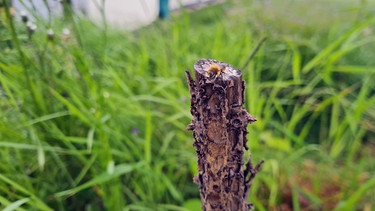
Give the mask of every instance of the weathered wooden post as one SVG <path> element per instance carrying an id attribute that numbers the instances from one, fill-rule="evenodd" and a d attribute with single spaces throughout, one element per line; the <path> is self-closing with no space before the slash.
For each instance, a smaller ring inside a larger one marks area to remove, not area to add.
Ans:
<path id="1" fill-rule="evenodd" d="M 248 123 L 256 122 L 256 118 L 252 116 L 243 108 L 245 83 L 242 79 L 242 75 L 240 71 L 225 63 L 210 59 L 201 59 L 194 65 L 195 81 L 191 76 L 189 71 L 186 72 L 191 98 L 191 113 L 194 117 L 186 129 L 193 130 L 193 135 L 195 140 L 194 144 L 198 158 L 198 169 L 199 173 L 194 177 L 194 181 L 199 185 L 203 211 L 204 210 L 246 211 L 251 209 L 252 204 L 248 204 L 248 195 L 251 184 L 263 161 L 253 168 L 250 159 L 244 167 L 244 149 L 248 149 L 246 144 L 247 140 L 246 136 Z"/>

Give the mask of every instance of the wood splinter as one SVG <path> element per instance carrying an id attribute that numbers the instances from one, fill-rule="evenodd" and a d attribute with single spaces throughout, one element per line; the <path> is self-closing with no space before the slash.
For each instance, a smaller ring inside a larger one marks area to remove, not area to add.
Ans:
<path id="1" fill-rule="evenodd" d="M 261 168 L 263 160 L 254 168 L 249 157 L 248 161 L 244 166 L 244 148 L 248 151 L 247 142 L 247 125 L 256 121 L 256 118 L 252 116 L 243 108 L 245 83 L 242 79 L 242 75 L 239 70 L 226 63 L 211 59 L 200 59 L 194 66 L 195 81 L 191 76 L 189 71 L 186 72 L 191 98 L 191 113 L 193 118 L 187 129 L 192 130 L 195 141 L 193 145 L 196 149 L 196 153 L 198 157 L 198 174 L 194 178 L 194 182 L 199 185 L 203 211 L 215 210 L 236 211 L 246 211 L 251 209 L 253 205 L 248 203 L 248 196 L 251 185 L 255 176 Z"/>

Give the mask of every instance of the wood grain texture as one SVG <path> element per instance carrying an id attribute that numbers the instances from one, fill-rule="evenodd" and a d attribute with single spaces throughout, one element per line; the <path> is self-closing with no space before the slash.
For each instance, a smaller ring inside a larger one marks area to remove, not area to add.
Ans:
<path id="1" fill-rule="evenodd" d="M 196 149 L 196 153 L 198 157 L 198 175 L 194 176 L 194 181 L 199 185 L 203 211 L 215 210 L 238 211 L 250 210 L 252 205 L 247 202 L 248 194 L 252 181 L 262 164 L 262 162 L 254 169 L 250 160 L 244 165 L 244 149 L 248 150 L 246 134 L 248 133 L 246 128 L 248 124 L 257 120 L 252 116 L 243 108 L 245 83 L 242 79 L 242 75 L 239 70 L 226 63 L 210 59 L 200 59 L 194 66 L 195 81 L 191 76 L 189 71 L 186 72 L 191 98 L 191 113 L 193 118 L 187 129 L 192 130 L 195 141 L 193 145 Z"/>

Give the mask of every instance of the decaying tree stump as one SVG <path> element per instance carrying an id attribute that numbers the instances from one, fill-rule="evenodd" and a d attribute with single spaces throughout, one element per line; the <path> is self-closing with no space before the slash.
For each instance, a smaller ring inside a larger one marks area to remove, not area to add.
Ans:
<path id="1" fill-rule="evenodd" d="M 246 144 L 247 140 L 246 136 L 248 123 L 256 122 L 256 118 L 252 116 L 243 108 L 245 83 L 242 79 L 242 75 L 240 71 L 225 63 L 210 59 L 201 59 L 194 65 L 195 81 L 191 76 L 189 71 L 186 72 L 191 98 L 191 113 L 194 117 L 186 129 L 193 130 L 193 135 L 195 140 L 194 144 L 198 158 L 198 169 L 199 173 L 194 177 L 194 181 L 199 185 L 203 211 L 205 210 L 246 211 L 251 209 L 252 204 L 248 204 L 248 195 L 251 184 L 263 161 L 253 168 L 250 159 L 244 167 L 244 149 L 248 149 Z"/>

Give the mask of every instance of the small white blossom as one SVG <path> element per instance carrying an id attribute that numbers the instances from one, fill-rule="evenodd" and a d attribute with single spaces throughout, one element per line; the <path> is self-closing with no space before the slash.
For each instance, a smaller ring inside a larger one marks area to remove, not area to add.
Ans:
<path id="1" fill-rule="evenodd" d="M 70 35 L 70 30 L 68 28 L 64 28 L 63 31 L 63 35 L 68 36 Z"/>
<path id="2" fill-rule="evenodd" d="M 53 41 L 54 37 L 54 33 L 52 29 L 50 27 L 47 31 L 47 36 L 48 40 Z"/>
<path id="3" fill-rule="evenodd" d="M 20 13 L 21 18 L 24 23 L 27 23 L 28 22 L 28 18 L 27 14 L 25 10 L 22 10 Z"/>

